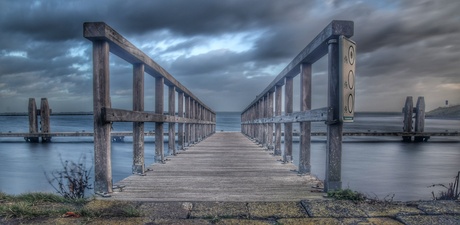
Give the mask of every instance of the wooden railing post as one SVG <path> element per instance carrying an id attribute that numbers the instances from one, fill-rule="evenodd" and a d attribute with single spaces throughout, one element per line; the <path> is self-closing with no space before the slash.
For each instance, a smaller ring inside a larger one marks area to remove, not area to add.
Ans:
<path id="1" fill-rule="evenodd" d="M 191 126 L 191 141 L 190 139 L 191 144 L 195 144 L 196 130 L 196 123 L 192 123 Z M 196 103 L 192 98 L 191 101 L 191 105 L 190 103 L 191 109 L 191 117 L 192 119 L 196 119 Z"/>
<path id="2" fill-rule="evenodd" d="M 111 123 L 106 122 L 103 118 L 103 108 L 110 108 L 109 61 L 109 45 L 107 41 L 93 41 L 93 99 L 94 121 L 94 164 L 95 176 L 94 187 L 95 193 L 112 193 L 112 180 L 111 157 L 111 139 L 110 135 L 111 127 Z"/>
<path id="3" fill-rule="evenodd" d="M 292 161 L 292 123 L 284 123 L 285 128 L 284 131 L 285 150 L 284 151 L 283 160 L 286 164 L 287 163 Z M 285 92 L 285 111 L 286 115 L 292 113 L 293 111 L 293 78 L 291 77 L 286 77 Z"/>
<path id="4" fill-rule="evenodd" d="M 261 145 L 264 149 L 266 146 L 267 140 L 267 136 L 266 131 L 267 133 L 267 128 L 266 123 L 262 123 L 260 124 L 261 130 Z M 260 119 L 262 119 L 266 117 L 266 97 L 262 97 L 261 100 L 260 115 Z"/>
<path id="5" fill-rule="evenodd" d="M 203 138 L 202 131 L 203 131 L 202 126 L 203 128 L 202 124 L 198 124 L 198 135 L 197 139 L 199 143 L 200 141 L 204 139 Z M 199 103 L 198 106 L 198 118 L 199 120 L 203 120 L 203 109 L 201 105 Z"/>
<path id="6" fill-rule="evenodd" d="M 191 125 L 192 124 L 189 123 L 185 124 L 185 140 L 184 146 L 188 147 L 189 146 L 190 146 L 191 129 Z M 191 100 L 190 96 L 186 96 L 185 99 L 185 118 L 191 119 L 191 106 L 190 102 Z"/>
<path id="7" fill-rule="evenodd" d="M 267 126 L 268 126 L 267 131 L 268 140 L 267 145 L 268 149 L 273 151 L 274 148 L 273 143 L 273 123 L 268 123 Z M 274 95 L 273 91 L 269 91 L 271 92 L 268 92 L 268 106 L 267 104 L 268 112 L 267 117 L 269 118 L 273 117 L 273 95 Z"/>
<path id="8" fill-rule="evenodd" d="M 28 108 L 29 126 L 29 133 L 33 134 L 38 133 L 38 120 L 36 103 L 34 98 L 29 98 Z M 39 138 L 37 137 L 25 137 L 25 140 L 28 142 L 39 142 Z"/>
<path id="9" fill-rule="evenodd" d="M 278 85 L 276 86 L 275 95 L 275 116 L 281 116 L 282 106 L 282 85 Z M 281 123 L 276 123 L 275 126 L 275 144 L 274 155 L 279 156 L 281 155 Z"/>
<path id="10" fill-rule="evenodd" d="M 328 107 L 332 109 L 332 114 L 333 116 L 332 121 L 328 121 L 327 130 L 326 165 L 326 171 L 324 188 L 325 192 L 333 190 L 341 189 L 342 185 L 341 180 L 341 168 L 342 146 L 342 132 L 343 124 L 339 119 L 339 100 L 340 102 L 339 90 L 342 88 L 339 81 L 339 48 L 337 39 L 331 39 L 328 43 Z"/>
<path id="11" fill-rule="evenodd" d="M 155 125 L 155 161 L 165 163 L 164 152 L 164 136 L 163 132 L 164 123 L 162 122 L 156 122 Z M 155 113 L 163 115 L 164 111 L 164 78 L 162 77 L 156 77 L 155 82 Z"/>
<path id="12" fill-rule="evenodd" d="M 168 147 L 170 154 L 172 151 L 172 155 L 176 155 L 175 140 L 175 123 L 169 123 L 168 126 Z M 175 87 L 173 86 L 169 86 L 168 105 L 168 112 L 170 116 L 175 116 L 175 92 Z"/>
<path id="13" fill-rule="evenodd" d="M 51 129 L 50 128 L 50 108 L 48 103 L 47 98 L 41 98 L 40 111 L 40 125 L 41 133 L 49 133 Z M 49 142 L 51 141 L 51 137 L 47 135 L 42 135 L 41 140 L 42 138 L 42 142 Z"/>
<path id="14" fill-rule="evenodd" d="M 299 161 L 298 172 L 302 174 L 311 172 L 310 156 L 311 154 L 311 122 L 300 122 L 300 138 Z M 311 72 L 311 64 L 304 64 L 306 63 L 300 65 L 300 110 L 305 111 L 311 110 L 312 93 L 311 88 L 312 87 L 311 83 L 312 79 Z"/>
<path id="15" fill-rule="evenodd" d="M 182 123 L 178 123 L 178 144 L 179 149 L 184 150 L 185 146 L 184 145 L 184 124 Z M 178 95 L 178 117 L 184 117 L 184 94 L 183 92 L 179 92 Z"/>
<path id="16" fill-rule="evenodd" d="M 144 122 L 133 122 L 133 159 L 132 174 L 144 174 L 145 170 L 144 147 Z M 144 111 L 144 64 L 133 64 L 133 111 Z"/>

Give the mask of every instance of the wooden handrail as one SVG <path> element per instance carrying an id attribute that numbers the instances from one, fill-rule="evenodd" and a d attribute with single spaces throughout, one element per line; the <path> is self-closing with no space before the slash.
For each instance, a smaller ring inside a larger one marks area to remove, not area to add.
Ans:
<path id="1" fill-rule="evenodd" d="M 348 55 L 340 59 L 339 42 L 343 47 L 344 40 L 354 35 L 354 23 L 350 21 L 342 21 L 334 20 L 325 27 L 279 74 L 242 112 L 241 117 L 242 132 L 262 146 L 274 151 L 274 155 L 281 155 L 281 123 L 285 126 L 283 162 L 288 163 L 292 161 L 292 138 L 293 134 L 292 123 L 300 122 L 300 143 L 298 173 L 310 173 L 311 169 L 310 159 L 311 121 L 324 121 L 328 127 L 327 132 L 327 142 L 325 191 L 341 189 L 341 165 L 343 126 L 343 111 L 341 89 L 345 86 L 341 83 L 342 68 L 347 68 L 349 77 L 350 71 L 354 79 L 354 67 L 355 53 L 353 47 L 347 47 Z M 311 91 L 312 87 L 312 64 L 328 54 L 328 107 L 321 109 L 311 109 L 312 95 Z M 293 112 L 293 78 L 300 74 L 300 112 Z M 284 85 L 284 107 L 285 115 L 281 115 L 283 87 Z M 348 99 L 352 96 L 353 101 L 355 95 L 350 92 L 346 95 Z M 272 134 L 273 125 L 275 125 L 275 141 Z M 348 107 L 354 110 L 354 101 Z M 273 106 L 273 100 L 275 104 L 275 110 Z M 348 115 L 347 119 L 353 116 Z M 352 56 L 353 61 L 349 60 Z"/>
<path id="2" fill-rule="evenodd" d="M 175 135 L 175 124 L 178 124 L 179 130 L 178 139 L 182 149 L 187 145 L 198 142 L 215 132 L 216 113 L 207 106 L 163 68 L 116 31 L 103 22 L 86 22 L 83 26 L 83 36 L 93 42 L 93 100 L 94 122 L 94 147 L 95 181 L 94 185 L 95 193 L 112 193 L 111 143 L 111 122 L 133 122 L 133 160 L 132 173 L 137 174 L 144 174 L 145 170 L 144 155 L 144 122 L 155 122 L 155 161 L 165 163 L 163 127 L 165 122 L 169 123 L 168 135 Z M 111 109 L 110 89 L 109 54 L 110 52 L 125 60 L 133 65 L 133 110 Z M 155 113 L 144 112 L 144 71 L 155 78 L 155 83 L 153 87 L 155 91 Z M 164 115 L 164 84 L 169 87 L 168 102 L 169 100 L 168 115 Z M 175 155 L 175 138 L 169 138 L 168 145 Z M 175 115 L 176 91 L 178 95 L 178 109 L 183 111 Z M 185 109 L 183 106 L 185 100 Z"/>

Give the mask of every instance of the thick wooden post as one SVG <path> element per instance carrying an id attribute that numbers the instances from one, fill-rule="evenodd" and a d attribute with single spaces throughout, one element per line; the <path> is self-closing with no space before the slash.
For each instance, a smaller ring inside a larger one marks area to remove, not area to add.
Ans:
<path id="1" fill-rule="evenodd" d="M 176 155 L 175 140 L 175 123 L 169 123 L 168 130 L 168 146 L 170 154 L 172 152 L 173 155 Z M 168 108 L 168 112 L 170 116 L 175 116 L 175 97 L 176 99 L 175 92 L 175 87 L 173 86 L 169 86 L 169 90 L 168 101 L 169 99 Z"/>
<path id="2" fill-rule="evenodd" d="M 298 171 L 302 174 L 311 172 L 310 156 L 311 154 L 311 122 L 300 122 L 300 140 L 299 161 Z M 300 111 L 306 111 L 311 110 L 311 103 L 312 99 L 311 84 L 311 64 L 301 64 L 300 67 Z"/>
<path id="3" fill-rule="evenodd" d="M 413 127 L 412 123 L 413 107 L 413 103 L 412 96 L 407 96 L 406 99 L 405 105 L 403 109 L 404 118 L 403 121 L 403 132 L 412 132 Z M 412 136 L 404 136 L 402 137 L 404 142 L 411 142 L 412 138 Z"/>
<path id="4" fill-rule="evenodd" d="M 285 148 L 283 158 L 283 162 L 287 163 L 292 161 L 292 123 L 285 123 L 284 125 L 285 127 L 284 132 Z M 291 77 L 286 77 L 285 92 L 285 111 L 286 115 L 289 114 L 293 112 L 293 78 Z"/>
<path id="5" fill-rule="evenodd" d="M 144 122 L 133 122 L 133 159 L 132 174 L 144 174 L 145 170 L 144 147 Z M 133 64 L 133 111 L 144 111 L 144 64 Z"/>
<path id="6" fill-rule="evenodd" d="M 341 180 L 341 168 L 342 146 L 342 135 L 343 123 L 339 119 L 339 104 L 340 98 L 339 93 L 339 89 L 342 88 L 339 82 L 339 51 L 337 39 L 333 39 L 328 42 L 328 107 L 332 109 L 332 121 L 328 121 L 327 130 L 326 165 L 326 172 L 324 188 L 325 192 L 341 189 L 342 185 Z"/>
<path id="7" fill-rule="evenodd" d="M 41 132 L 42 134 L 51 132 L 50 131 L 50 108 L 46 97 L 41 99 L 40 110 L 40 122 L 41 128 L 40 126 Z M 43 135 L 42 138 L 42 142 L 50 142 L 51 140 L 51 136 L 47 135 Z"/>
<path id="8" fill-rule="evenodd" d="M 29 126 L 29 133 L 33 134 L 38 133 L 38 123 L 37 110 L 36 103 L 34 98 L 29 98 L 28 108 Z M 39 142 L 39 138 L 37 137 L 25 137 L 25 140 L 28 142 Z"/>
<path id="9" fill-rule="evenodd" d="M 184 150 L 184 124 L 182 123 L 178 123 L 178 144 L 179 149 Z M 178 95 L 178 117 L 184 117 L 184 94 L 183 92 L 179 92 Z"/>
<path id="10" fill-rule="evenodd" d="M 267 129 L 268 141 L 267 145 L 269 150 L 273 150 L 274 149 L 273 140 L 273 123 L 269 123 L 267 124 L 268 128 Z M 273 91 L 269 91 L 271 92 L 268 92 L 268 112 L 267 117 L 269 118 L 273 117 L 273 98 L 274 94 Z"/>
<path id="11" fill-rule="evenodd" d="M 282 102 L 282 87 L 281 85 L 277 85 L 276 87 L 275 94 L 275 116 L 281 116 Z M 275 142 L 274 155 L 279 156 L 281 155 L 281 123 L 276 123 L 275 126 Z"/>
<path id="12" fill-rule="evenodd" d="M 424 132 L 425 112 L 425 104 L 424 97 L 418 97 L 415 110 L 415 122 L 414 131 L 417 132 Z M 426 141 L 428 140 L 429 136 L 415 136 L 414 139 L 415 142 L 419 142 Z"/>
<path id="13" fill-rule="evenodd" d="M 155 125 L 155 161 L 165 163 L 164 152 L 164 136 L 163 132 L 164 123 L 162 122 L 156 122 Z M 155 89 L 155 113 L 158 114 L 163 115 L 164 111 L 164 78 L 162 77 L 158 77 L 156 78 Z"/>
<path id="14" fill-rule="evenodd" d="M 110 135 L 111 127 L 111 123 L 107 122 L 103 119 L 103 108 L 111 108 L 110 101 L 109 60 L 109 44 L 105 41 L 93 41 L 93 99 L 94 121 L 94 166 L 95 174 L 94 189 L 95 193 L 112 193 L 112 179 L 111 156 L 111 140 Z"/>

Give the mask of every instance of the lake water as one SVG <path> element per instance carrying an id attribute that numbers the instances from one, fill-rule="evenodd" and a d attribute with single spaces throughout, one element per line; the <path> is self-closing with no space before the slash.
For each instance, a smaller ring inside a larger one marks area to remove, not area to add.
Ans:
<path id="1" fill-rule="evenodd" d="M 344 137 L 342 171 L 343 188 L 350 188 L 382 199 L 388 195 L 395 195 L 395 200 L 410 200 L 431 199 L 431 191 L 439 192 L 440 188 L 428 188 L 431 184 L 440 183 L 446 184 L 453 181 L 453 177 L 460 171 L 460 137 L 432 137 L 427 143 L 404 143 L 397 137 Z M 53 137 L 52 143 L 27 143 L 21 138 L 0 138 L 0 191 L 12 194 L 40 191 L 53 192 L 52 188 L 46 180 L 44 173 L 62 168 L 60 159 L 77 161 L 82 154 L 86 155 L 88 165 L 92 164 L 93 148 L 92 137 Z M 398 114 L 389 114 L 361 113 L 356 115 L 355 123 L 345 124 L 344 131 L 392 131 L 397 132 L 402 130 L 402 116 Z M 126 137 L 124 143 L 112 143 L 112 157 L 113 179 L 115 183 L 131 174 L 132 152 L 132 137 Z M 93 128 L 92 116 L 88 115 L 70 116 L 60 116 L 52 115 L 51 120 L 51 131 L 88 131 L 92 132 Z M 311 159 L 312 173 L 324 180 L 326 143 L 324 137 L 313 137 Z M 28 132 L 28 116 L 0 116 L 0 132 Z M 240 113 L 217 113 L 217 122 L 216 131 L 240 131 Z M 425 131 L 460 131 L 460 120 L 425 119 Z M 145 151 L 146 165 L 151 165 L 154 161 L 154 146 L 153 137 L 146 137 Z M 114 131 L 127 131 L 132 130 L 132 123 L 114 123 Z M 312 131 L 325 131 L 327 127 L 322 123 L 312 123 Z M 294 161 L 297 165 L 297 156 L 299 149 L 299 145 L 296 141 L 293 146 Z M 146 123 L 145 131 L 154 131 L 154 123 Z M 294 125 L 294 129 L 298 131 L 298 126 Z"/>

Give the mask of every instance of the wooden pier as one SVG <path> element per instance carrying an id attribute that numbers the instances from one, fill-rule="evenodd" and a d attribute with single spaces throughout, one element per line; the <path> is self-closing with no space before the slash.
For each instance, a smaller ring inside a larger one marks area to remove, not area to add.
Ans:
<path id="1" fill-rule="evenodd" d="M 111 194 L 111 199 L 120 200 L 159 201 L 234 201 L 238 202 L 265 201 L 297 201 L 308 198 L 320 198 L 323 194 L 317 192 L 323 190 L 316 187 L 320 182 L 309 175 L 299 176 L 295 170 L 297 168 L 292 164 L 283 164 L 280 156 L 274 156 L 238 132 L 222 132 L 215 134 L 176 156 L 172 156 L 166 164 L 155 164 L 146 171 L 145 176 L 133 175 L 117 183 L 123 189 L 114 189 L 115 192 Z"/>
<path id="2" fill-rule="evenodd" d="M 92 42 L 93 76 L 93 104 L 94 132 L 52 132 L 49 125 L 50 110 L 47 101 L 42 101 L 40 110 L 36 109 L 35 99 L 29 102 L 29 133 L 0 133 L 0 137 L 22 136 L 31 142 L 50 142 L 52 137 L 94 136 L 94 191 L 100 195 L 112 195 L 114 199 L 165 201 L 275 201 L 296 200 L 318 196 L 311 187 L 318 183 L 308 175 L 311 171 L 310 156 L 311 136 L 326 136 L 326 164 L 324 191 L 342 189 L 341 172 L 343 136 L 399 136 L 408 141 L 426 141 L 429 136 L 459 136 L 458 132 L 424 132 L 424 101 L 420 97 L 415 108 L 412 104 L 412 98 L 408 98 L 404 111 L 404 128 L 402 132 L 343 132 L 343 122 L 353 122 L 355 91 L 355 43 L 350 39 L 354 34 L 354 23 L 350 21 L 331 21 L 244 110 L 241 115 L 241 133 L 222 132 L 216 134 L 216 113 L 164 69 L 115 30 L 103 22 L 88 22 L 83 24 L 83 36 Z M 133 66 L 133 106 L 131 110 L 113 108 L 110 96 L 110 56 L 111 52 Z M 115 194 L 112 180 L 111 145 L 112 140 L 122 140 L 126 136 L 133 136 L 133 139 L 132 175 L 115 186 L 115 191 L 124 190 Z M 328 57 L 328 99 L 326 108 L 312 109 L 312 67 L 321 57 Z M 155 136 L 155 165 L 146 171 L 144 160 L 144 137 L 149 135 Z M 293 123 L 299 123 L 301 132 L 297 135 L 300 142 L 299 163 L 296 167 L 291 164 L 293 148 Z M 155 92 L 155 112 L 144 112 L 144 88 L 152 88 Z M 293 112 L 294 79 L 296 75 L 300 77 L 300 112 Z M 122 132 L 113 132 L 111 123 L 130 122 L 134 125 L 132 131 Z M 164 136 L 168 136 L 168 146 L 176 156 L 176 150 L 188 150 L 167 162 L 164 150 Z M 311 132 L 311 122 L 324 122 L 327 132 L 323 133 Z M 155 133 L 144 132 L 145 122 L 155 123 Z M 155 82 L 149 85 L 143 81 L 146 74 L 154 77 Z M 167 134 L 163 134 L 165 122 L 170 125 Z M 281 150 L 281 136 L 284 136 L 284 152 Z M 415 129 L 412 129 L 412 117 L 415 112 Z M 40 114 L 40 130 L 38 129 L 37 114 Z M 165 116 L 165 100 L 169 106 Z M 285 135 L 280 130 L 283 125 Z M 168 90 L 165 97 L 165 85 Z M 281 115 L 283 106 L 285 115 Z M 298 176 L 293 169 L 303 176 Z"/>

